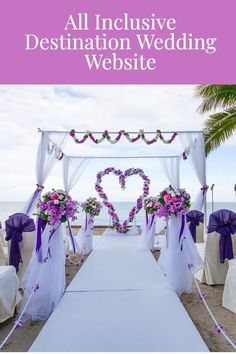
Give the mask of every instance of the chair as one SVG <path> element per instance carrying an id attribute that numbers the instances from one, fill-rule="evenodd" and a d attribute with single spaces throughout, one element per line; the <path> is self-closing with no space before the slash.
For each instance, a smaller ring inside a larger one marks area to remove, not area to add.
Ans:
<path id="1" fill-rule="evenodd" d="M 0 221 L 0 266 L 6 265 L 6 259 L 4 251 L 4 244 L 2 230 L 2 226 Z"/>
<path id="2" fill-rule="evenodd" d="M 201 283 L 206 283 L 209 285 L 224 284 L 226 277 L 228 269 L 228 260 L 232 259 L 236 253 L 236 214 L 231 211 L 225 209 L 221 209 L 211 214 L 209 219 L 208 232 L 205 250 L 202 255 L 204 258 L 204 270 L 198 273 L 197 277 Z"/>
<path id="3" fill-rule="evenodd" d="M 8 220 L 5 222 L 6 226 L 6 240 L 11 242 L 10 249 L 9 264 L 14 266 L 20 281 L 20 288 L 22 284 L 21 283 L 25 272 L 32 255 L 33 250 L 35 242 L 35 225 L 34 220 L 27 215 L 22 213 L 17 213 L 10 216 Z"/>
<path id="4" fill-rule="evenodd" d="M 0 324 L 9 318 L 11 318 L 14 314 L 16 305 L 20 302 L 21 298 L 21 296 L 18 290 L 19 286 L 19 280 L 16 274 L 16 270 L 15 267 L 11 266 L 0 266 Z"/>
<path id="5" fill-rule="evenodd" d="M 200 243 L 204 242 L 203 235 L 203 231 L 204 215 L 201 211 L 195 210 L 191 210 L 186 216 L 186 217 L 189 227 L 190 232 L 195 243 Z"/>
<path id="6" fill-rule="evenodd" d="M 3 244 L 1 238 L 0 239 L 0 266 L 2 266 L 6 265 L 7 260 L 4 252 Z"/>
<path id="7" fill-rule="evenodd" d="M 7 265 L 7 261 L 6 252 L 7 247 L 5 247 L 5 242 L 3 237 L 2 226 L 0 221 L 0 266 L 2 266 Z"/>
<path id="8" fill-rule="evenodd" d="M 222 306 L 226 308 L 236 314 L 236 259 L 232 259 L 227 263 L 229 263 L 229 267 L 226 278 L 224 289 L 222 302 Z"/>

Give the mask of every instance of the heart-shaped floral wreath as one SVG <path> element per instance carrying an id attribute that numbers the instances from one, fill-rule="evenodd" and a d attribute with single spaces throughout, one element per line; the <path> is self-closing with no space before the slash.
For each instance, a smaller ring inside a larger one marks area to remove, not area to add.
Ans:
<path id="1" fill-rule="evenodd" d="M 109 167 L 104 170 L 99 172 L 97 175 L 97 180 L 95 186 L 95 188 L 103 202 L 103 203 L 108 209 L 108 214 L 112 217 L 113 227 L 120 233 L 126 233 L 128 230 L 128 224 L 133 221 L 135 216 L 141 209 L 143 205 L 143 200 L 149 193 L 149 189 L 150 179 L 144 173 L 142 169 L 136 168 L 131 168 L 127 170 L 123 173 L 121 170 L 117 170 L 113 167 Z M 126 186 L 126 178 L 133 175 L 138 175 L 142 178 L 144 182 L 142 195 L 139 196 L 134 207 L 130 210 L 128 219 L 121 223 L 113 205 L 109 202 L 106 194 L 105 194 L 101 185 L 103 175 L 104 176 L 109 174 L 112 173 L 119 177 L 119 182 L 123 190 Z"/>

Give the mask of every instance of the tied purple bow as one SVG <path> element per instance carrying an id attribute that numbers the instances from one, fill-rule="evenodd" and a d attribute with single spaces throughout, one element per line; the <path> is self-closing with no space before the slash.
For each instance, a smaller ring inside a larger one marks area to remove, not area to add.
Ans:
<path id="1" fill-rule="evenodd" d="M 220 241 L 219 245 L 220 249 L 220 262 L 223 263 L 226 258 L 230 260 L 234 258 L 233 248 L 231 235 L 235 233 L 236 233 L 236 213 L 233 212 L 229 210 L 223 209 L 222 209 L 215 212 L 210 215 L 208 229 L 208 233 L 214 232 L 214 231 L 220 234 Z"/>
<path id="2" fill-rule="evenodd" d="M 36 252 L 38 255 L 38 259 L 41 264 L 42 261 L 42 252 L 41 248 L 42 242 L 42 234 L 45 228 L 47 223 L 39 217 L 37 221 L 37 227 L 36 244 Z"/>
<path id="3" fill-rule="evenodd" d="M 28 215 L 21 213 L 16 213 L 12 215 L 11 215 L 7 221 L 5 222 L 6 232 L 6 239 L 7 241 L 11 240 L 10 253 L 9 260 L 9 264 L 14 266 L 15 267 L 17 272 L 19 271 L 19 263 L 22 263 L 22 260 L 19 243 L 21 242 L 23 238 L 22 236 L 22 232 L 30 232 L 35 230 L 35 227 L 34 220 L 30 218 L 29 217 Z"/>
<path id="4" fill-rule="evenodd" d="M 193 239 L 196 244 L 196 226 L 200 225 L 199 224 L 204 222 L 204 214 L 200 211 L 196 210 L 192 210 L 186 215 L 187 221 L 189 224 L 189 229 Z"/>

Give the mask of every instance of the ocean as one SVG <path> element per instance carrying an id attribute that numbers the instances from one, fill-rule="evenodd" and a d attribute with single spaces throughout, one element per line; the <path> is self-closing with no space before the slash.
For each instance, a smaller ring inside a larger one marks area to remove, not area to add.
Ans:
<path id="1" fill-rule="evenodd" d="M 4 222 L 8 217 L 8 216 L 14 213 L 22 211 L 25 204 L 25 202 L 6 202 L 2 201 L 0 204 L 0 220 L 4 226 Z M 126 219 L 128 215 L 129 210 L 132 208 L 133 204 L 129 202 L 113 202 L 114 205 L 117 211 L 118 215 L 122 221 Z M 107 208 L 103 207 L 101 212 L 99 216 L 95 218 L 95 225 L 109 225 L 110 222 L 108 213 L 107 212 Z M 221 209 L 228 209 L 236 212 L 236 202 L 214 202 L 214 211 Z M 144 213 L 143 209 L 136 215 L 136 221 L 137 225 L 141 225 L 144 220 Z M 84 218 L 84 212 L 79 212 L 77 219 L 74 223 L 79 225 L 83 222 Z M 207 203 L 207 215 L 209 216 L 212 211 L 212 207 L 211 203 Z"/>

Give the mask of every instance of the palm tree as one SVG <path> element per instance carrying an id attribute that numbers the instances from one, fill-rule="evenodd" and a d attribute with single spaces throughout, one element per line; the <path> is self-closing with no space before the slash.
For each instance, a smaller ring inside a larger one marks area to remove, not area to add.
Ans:
<path id="1" fill-rule="evenodd" d="M 231 137 L 236 130 L 236 85 L 198 85 L 195 90 L 195 97 L 202 98 L 203 100 L 199 107 L 197 111 L 201 114 L 214 110 L 223 109 L 222 111 L 214 113 L 209 116 L 205 122 L 204 126 L 205 134 L 205 149 L 207 155 L 213 150 L 220 146 L 227 139 Z"/>

